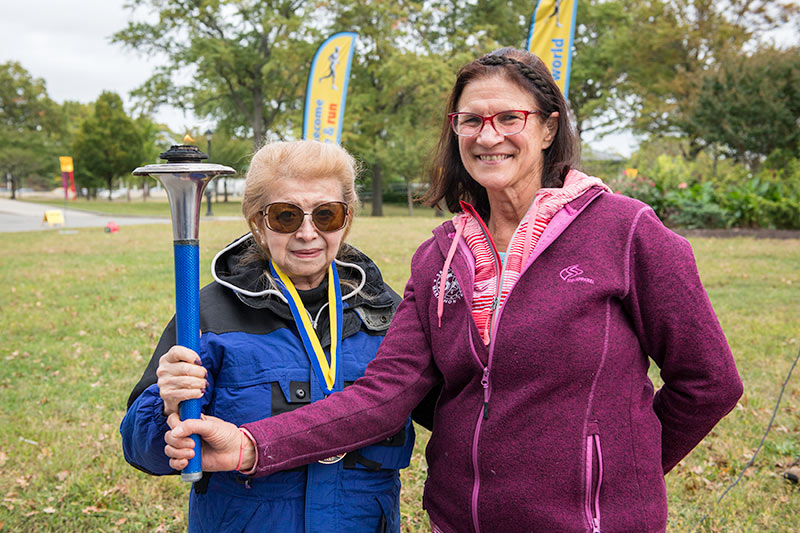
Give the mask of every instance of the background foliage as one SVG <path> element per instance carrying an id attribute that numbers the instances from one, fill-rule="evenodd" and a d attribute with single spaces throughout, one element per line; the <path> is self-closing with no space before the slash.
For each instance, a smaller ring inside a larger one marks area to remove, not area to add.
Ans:
<path id="1" fill-rule="evenodd" d="M 249 153 L 266 140 L 298 138 L 301 134 L 305 83 L 315 49 L 334 31 L 358 32 L 342 141 L 365 165 L 362 189 L 374 215 L 381 215 L 384 194 L 412 204 L 413 195 L 426 181 L 426 164 L 442 123 L 442 108 L 458 68 L 482 53 L 503 46 L 524 47 L 534 5 L 522 0 L 402 0 L 395 2 L 365 2 L 358 0 L 129 0 L 131 21 L 111 37 L 121 48 L 165 56 L 166 62 L 133 93 L 136 108 L 127 112 L 133 122 L 126 141 L 132 166 L 154 162 L 159 152 L 182 137 L 156 122 L 159 105 L 169 103 L 215 123 L 215 154 L 242 170 Z M 621 182 L 620 190 L 628 192 L 637 185 L 617 173 L 622 167 L 639 168 L 662 189 L 671 210 L 691 210 L 696 216 L 670 218 L 672 223 L 796 227 L 795 198 L 777 199 L 796 185 L 777 186 L 777 182 L 794 179 L 800 144 L 800 52 L 797 41 L 776 49 L 768 33 L 779 27 L 800 31 L 800 5 L 788 0 L 580 0 L 569 99 L 578 133 L 596 135 L 622 130 L 635 133 L 643 143 L 631 161 L 608 168 L 600 177 Z M 94 142 L 98 153 L 118 142 L 97 134 L 97 106 L 111 97 L 104 94 L 93 104 L 53 103 L 47 95 L 45 83 L 14 62 L 0 66 L 3 78 L 0 117 L 0 167 L 13 186 L 55 187 L 59 182 L 54 155 L 89 151 Z M 76 180 L 92 196 L 98 188 L 144 185 L 108 164 L 99 169 L 89 157 L 86 165 L 76 162 Z M 712 182 L 711 190 L 674 190 L 674 185 Z M 672 168 L 666 172 L 661 155 L 672 156 Z M 234 152 L 225 155 L 223 138 L 231 141 Z M 745 196 L 752 207 L 734 207 Z M 732 194 L 728 189 L 735 184 L 742 190 Z M 120 114 L 115 122 L 128 124 Z"/>

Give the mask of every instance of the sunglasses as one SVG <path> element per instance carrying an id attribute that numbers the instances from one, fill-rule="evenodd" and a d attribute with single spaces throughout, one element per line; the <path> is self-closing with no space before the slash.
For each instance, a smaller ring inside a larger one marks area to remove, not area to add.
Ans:
<path id="1" fill-rule="evenodd" d="M 346 224 L 348 216 L 348 208 L 345 202 L 329 202 L 319 205 L 310 212 L 304 212 L 302 208 L 294 204 L 285 202 L 276 202 L 267 205 L 262 211 L 267 227 L 274 232 L 283 233 L 293 233 L 301 227 L 306 215 L 310 215 L 313 224 L 320 232 L 333 232 L 339 230 Z"/>

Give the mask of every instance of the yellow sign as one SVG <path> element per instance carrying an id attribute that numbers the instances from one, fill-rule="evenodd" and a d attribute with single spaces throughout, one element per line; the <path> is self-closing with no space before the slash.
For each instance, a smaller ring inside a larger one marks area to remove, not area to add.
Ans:
<path id="1" fill-rule="evenodd" d="M 541 58 L 550 70 L 556 83 L 566 99 L 568 93 L 571 64 L 571 53 L 576 23 L 577 6 L 578 0 L 538 0 L 533 16 L 528 38 L 527 50 Z"/>
<path id="2" fill-rule="evenodd" d="M 635 179 L 638 174 L 638 169 L 636 168 L 626 168 L 625 171 L 625 175 Z"/>
<path id="3" fill-rule="evenodd" d="M 73 161 L 72 157 L 67 156 L 59 157 L 61 169 L 61 172 L 73 172 Z"/>
<path id="4" fill-rule="evenodd" d="M 340 140 L 350 71 L 355 42 L 357 34 L 350 32 L 340 32 L 330 37 L 319 47 L 313 59 L 307 85 L 304 119 L 303 139 L 339 144 Z"/>
<path id="5" fill-rule="evenodd" d="M 47 223 L 49 228 L 59 224 L 64 227 L 65 223 L 64 218 L 63 211 L 59 210 L 49 210 L 45 211 L 42 223 Z"/>

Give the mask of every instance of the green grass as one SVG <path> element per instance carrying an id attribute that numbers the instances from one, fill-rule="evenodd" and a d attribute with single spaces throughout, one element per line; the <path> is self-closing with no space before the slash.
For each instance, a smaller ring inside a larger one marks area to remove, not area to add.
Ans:
<path id="1" fill-rule="evenodd" d="M 153 478 L 131 468 L 123 461 L 118 430 L 129 392 L 141 374 L 162 329 L 173 312 L 172 234 L 169 225 L 124 226 L 118 234 L 105 234 L 101 228 L 77 230 L 73 235 L 50 231 L 0 235 L 0 274 L 4 282 L 0 288 L 0 399 L 0 531 L 182 531 L 186 528 L 187 487 L 175 478 Z M 800 306 L 798 302 L 800 240 L 692 239 L 701 274 L 730 342 L 745 385 L 745 395 L 738 406 L 693 453 L 667 477 L 670 505 L 669 531 L 688 531 L 713 504 L 750 458 L 769 419 L 782 382 L 800 346 Z M 781 480 L 780 473 L 800 452 L 800 376 L 795 376 L 788 386 L 772 433 L 754 466 L 705 523 L 701 531 L 781 532 L 797 530 L 800 492 Z M 422 217 L 359 218 L 349 240 L 372 256 L 394 289 L 401 291 L 407 278 L 411 253 L 441 219 Z M 402 510 L 405 531 L 429 531 L 421 500 L 426 468 L 423 453 L 428 434 L 421 430 L 411 467 L 403 472 Z M 201 223 L 201 283 L 210 282 L 208 267 L 214 252 L 247 230 L 242 222 L 215 221 Z"/>

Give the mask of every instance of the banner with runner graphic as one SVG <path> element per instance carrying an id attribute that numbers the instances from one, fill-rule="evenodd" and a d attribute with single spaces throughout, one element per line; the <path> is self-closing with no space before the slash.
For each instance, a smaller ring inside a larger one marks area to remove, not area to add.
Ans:
<path id="1" fill-rule="evenodd" d="M 578 0 L 537 0 L 531 23 L 528 37 L 527 50 L 542 59 L 551 71 L 553 77 L 566 99 L 568 95 L 569 81 L 571 66 L 571 52 L 575 31 Z"/>
<path id="2" fill-rule="evenodd" d="M 307 85 L 304 118 L 303 139 L 315 140 L 323 142 L 340 143 L 351 64 L 354 51 L 357 34 L 352 32 L 339 32 L 328 38 L 318 49 L 313 59 Z"/>

